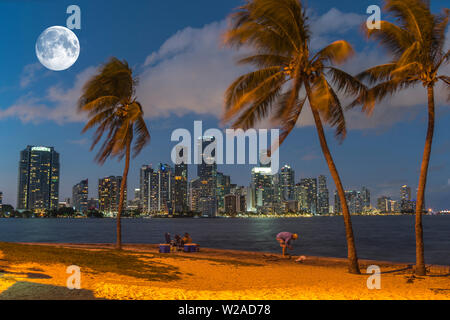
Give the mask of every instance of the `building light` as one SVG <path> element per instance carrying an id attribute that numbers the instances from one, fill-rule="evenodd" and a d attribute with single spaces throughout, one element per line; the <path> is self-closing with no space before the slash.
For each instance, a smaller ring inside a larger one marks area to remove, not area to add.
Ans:
<path id="1" fill-rule="evenodd" d="M 51 149 L 47 147 L 43 147 L 39 146 L 37 147 L 33 147 L 32 146 L 31 151 L 36 151 L 51 152 Z"/>

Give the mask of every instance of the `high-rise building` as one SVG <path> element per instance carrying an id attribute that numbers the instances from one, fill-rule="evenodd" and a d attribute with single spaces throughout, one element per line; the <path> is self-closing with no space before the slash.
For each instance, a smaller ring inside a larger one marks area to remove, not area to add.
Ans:
<path id="1" fill-rule="evenodd" d="M 255 205 L 258 212 L 268 212 L 273 211 L 274 193 L 273 175 L 270 167 L 256 167 L 252 169 L 252 188 L 254 189 Z"/>
<path id="2" fill-rule="evenodd" d="M 411 200 L 411 188 L 409 186 L 405 185 L 403 185 L 400 190 L 401 198 L 402 201 L 407 200 Z"/>
<path id="3" fill-rule="evenodd" d="M 175 164 L 175 171 L 173 191 L 173 196 L 174 202 L 175 212 L 180 213 L 187 212 L 188 210 L 188 168 L 187 164 L 181 163 L 183 164 Z"/>
<path id="4" fill-rule="evenodd" d="M 191 208 L 193 211 L 200 212 L 203 216 L 214 217 L 216 216 L 218 210 L 217 197 L 217 165 L 215 155 L 215 138 L 208 136 L 198 137 L 197 141 L 198 155 L 200 162 L 197 166 L 197 171 L 198 179 L 192 180 L 190 189 L 191 195 Z M 212 149 L 212 153 L 208 151 Z"/>
<path id="5" fill-rule="evenodd" d="M 317 189 L 317 178 L 305 178 L 300 180 L 298 198 L 300 210 L 312 214 L 317 214 L 317 202 L 318 204 L 317 197 L 318 194 Z"/>
<path id="6" fill-rule="evenodd" d="M 141 193 L 141 192 L 140 188 L 135 188 L 134 191 L 134 200 L 139 201 L 140 201 Z"/>
<path id="7" fill-rule="evenodd" d="M 325 176 L 321 175 L 318 178 L 318 213 L 321 214 L 329 214 L 329 191 L 327 187 L 327 180 Z"/>
<path id="8" fill-rule="evenodd" d="M 169 165 L 160 163 L 158 170 L 155 174 L 151 175 L 150 182 L 150 208 L 152 212 L 155 212 L 165 214 L 173 213 L 173 207 L 172 198 L 173 194 L 172 191 L 174 176 L 172 168 Z"/>
<path id="9" fill-rule="evenodd" d="M 217 172 L 216 180 L 217 186 L 216 190 L 216 194 L 218 205 L 218 210 L 220 211 L 224 211 L 225 209 L 225 204 L 224 199 L 225 195 L 229 194 L 230 192 L 231 185 L 230 176 L 228 176 L 220 172 Z"/>
<path id="10" fill-rule="evenodd" d="M 414 213 L 416 204 L 416 202 L 411 199 L 411 189 L 409 186 L 405 185 L 401 187 L 400 192 L 400 202 L 399 204 L 400 208 L 400 212 L 405 213 Z"/>
<path id="11" fill-rule="evenodd" d="M 210 196 L 211 193 L 209 181 L 199 178 L 195 178 L 190 183 L 190 205 L 192 211 L 197 212 L 206 217 L 215 217 L 218 211 L 217 206 L 217 199 L 215 196 L 213 197 Z"/>
<path id="12" fill-rule="evenodd" d="M 48 209 L 57 209 L 59 200 L 59 172 L 60 170 L 59 155 L 52 147 L 32 146 L 28 146 L 25 150 L 21 151 L 20 155 L 18 185 L 18 193 L 17 208 L 20 210 L 30 210 L 36 212 L 42 212 Z"/>
<path id="13" fill-rule="evenodd" d="M 120 199 L 120 191 L 122 180 L 122 176 L 112 176 L 99 179 L 98 187 L 99 211 L 111 216 L 117 215 L 118 211 Z M 124 195 L 124 205 L 123 209 L 126 209 L 127 197 L 127 189 L 125 186 Z"/>
<path id="14" fill-rule="evenodd" d="M 282 200 L 287 201 L 292 200 L 294 199 L 295 177 L 295 173 L 293 169 L 288 165 L 286 165 L 281 168 L 279 176 L 279 186 Z"/>
<path id="15" fill-rule="evenodd" d="M 75 185 L 72 189 L 72 202 L 74 210 L 78 212 L 86 212 L 88 209 L 88 179 L 86 179 Z"/>
<path id="16" fill-rule="evenodd" d="M 140 205 L 142 212 L 147 214 L 150 213 L 150 189 L 150 180 L 153 173 L 153 169 L 152 169 L 151 165 L 143 165 L 140 170 L 140 201 Z"/>
<path id="17" fill-rule="evenodd" d="M 237 212 L 237 199 L 236 195 L 232 194 L 228 194 L 224 196 L 224 205 L 225 203 L 224 213 L 230 215 L 235 215 Z"/>
<path id="18" fill-rule="evenodd" d="M 391 208 L 390 202 L 391 200 L 392 199 L 386 196 L 382 196 L 377 199 L 377 209 L 382 213 L 387 213 L 391 211 L 390 206 Z"/>
<path id="19" fill-rule="evenodd" d="M 369 208 L 371 207 L 370 192 L 367 188 L 363 186 L 362 189 L 361 193 L 361 197 L 362 201 L 363 209 L 365 208 Z"/>
<path id="20" fill-rule="evenodd" d="M 215 149 L 211 153 L 207 152 L 215 143 L 215 138 L 208 136 L 204 136 L 199 138 L 198 138 L 197 142 L 198 148 L 200 155 L 200 162 L 197 166 L 197 174 L 199 178 L 215 179 L 217 172 L 217 165 L 215 157 Z"/>
<path id="21" fill-rule="evenodd" d="M 256 204 L 256 199 L 255 190 L 253 186 L 251 184 L 250 186 L 246 188 L 246 205 L 245 212 L 251 212 L 253 213 L 257 211 Z"/>

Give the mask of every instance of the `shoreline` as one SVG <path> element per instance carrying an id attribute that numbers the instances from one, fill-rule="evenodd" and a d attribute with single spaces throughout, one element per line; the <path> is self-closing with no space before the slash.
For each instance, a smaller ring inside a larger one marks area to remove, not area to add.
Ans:
<path id="1" fill-rule="evenodd" d="M 158 254 L 158 244 L 125 244 L 122 251 L 113 250 L 114 244 L 0 243 L 0 299 L 108 299 L 131 300 L 316 300 L 347 300 L 360 299 L 364 300 L 395 299 L 439 299 L 450 300 L 450 266 L 429 265 L 429 276 L 415 277 L 411 264 L 386 261 L 360 260 L 362 275 L 356 275 L 347 273 L 347 262 L 345 258 L 317 257 L 308 256 L 304 262 L 295 262 L 296 255 L 290 259 L 282 258 L 280 254 L 259 252 L 202 248 L 196 253 L 175 252 L 167 254 Z M 65 269 L 70 265 L 79 265 L 82 273 L 82 290 L 70 290 L 65 287 L 68 275 Z M 374 264 L 381 268 L 381 290 L 369 290 L 366 282 L 372 274 L 366 274 L 367 267 Z"/>
<path id="2" fill-rule="evenodd" d="M 278 214 L 274 215 L 252 215 L 230 216 L 218 216 L 214 217 L 198 216 L 193 217 L 187 216 L 172 216 L 170 215 L 166 216 L 162 215 L 156 216 L 146 216 L 128 217 L 124 216 L 120 219 L 289 219 L 306 218 L 329 217 L 342 217 L 342 215 L 336 214 L 325 214 L 321 215 L 303 214 Z M 0 219 L 95 219 L 117 219 L 113 216 L 93 217 L 89 217 L 82 215 L 76 216 L 66 216 L 50 217 L 40 216 L 20 217 L 0 216 Z M 401 213 L 382 213 L 380 214 L 351 214 L 352 217 L 374 217 L 397 216 L 408 216 L 415 217 L 415 214 Z M 445 213 L 425 214 L 424 212 L 423 216 L 432 216 L 430 217 L 439 216 L 450 216 L 450 213 Z"/>

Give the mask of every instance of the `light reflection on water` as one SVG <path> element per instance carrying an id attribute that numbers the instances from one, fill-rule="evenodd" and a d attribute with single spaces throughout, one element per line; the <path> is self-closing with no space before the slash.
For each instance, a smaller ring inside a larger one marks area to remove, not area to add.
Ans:
<path id="1" fill-rule="evenodd" d="M 346 257 L 344 225 L 342 217 L 313 217 L 315 218 L 269 219 L 123 219 L 123 234 L 125 243 L 159 243 L 164 241 L 164 233 L 179 234 L 190 233 L 195 242 L 205 247 L 257 251 L 279 252 L 280 248 L 275 239 L 276 234 L 281 231 L 298 232 L 301 238 L 294 243 L 293 254 L 341 257 Z M 0 219 L 0 241 L 25 242 L 103 243 L 115 242 L 115 220 L 111 219 Z M 359 258 L 405 262 L 414 262 L 415 258 L 414 216 L 391 216 L 363 217 L 357 216 L 352 218 L 354 227 Z M 426 263 L 450 265 L 450 216 L 425 216 L 424 221 Z"/>

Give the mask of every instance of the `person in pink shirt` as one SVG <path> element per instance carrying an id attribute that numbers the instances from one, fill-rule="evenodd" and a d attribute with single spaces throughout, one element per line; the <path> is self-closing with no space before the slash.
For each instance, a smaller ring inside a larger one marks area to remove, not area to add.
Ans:
<path id="1" fill-rule="evenodd" d="M 293 249 L 292 242 L 293 241 L 298 239 L 298 234 L 294 233 L 286 232 L 280 232 L 276 237 L 277 240 L 282 248 L 282 253 L 283 257 L 285 256 L 286 252 L 286 247 L 287 247 L 292 250 Z"/>

